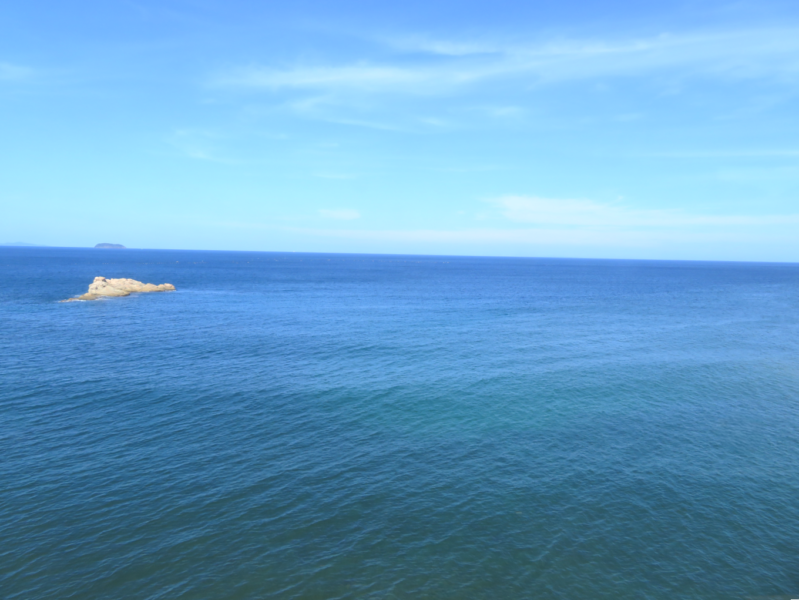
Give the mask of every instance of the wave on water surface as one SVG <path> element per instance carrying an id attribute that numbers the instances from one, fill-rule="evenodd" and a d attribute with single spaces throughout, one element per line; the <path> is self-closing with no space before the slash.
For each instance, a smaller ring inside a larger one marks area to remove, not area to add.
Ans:
<path id="1" fill-rule="evenodd" d="M 8 599 L 513 598 L 714 599 L 799 597 L 799 370 L 799 265 L 336 255 L 125 250 L 117 253 L 51 248 L 0 248 L 0 456 L 0 588 Z M 59 304 L 98 276 L 173 283 L 180 293 L 131 296 L 118 301 Z"/>

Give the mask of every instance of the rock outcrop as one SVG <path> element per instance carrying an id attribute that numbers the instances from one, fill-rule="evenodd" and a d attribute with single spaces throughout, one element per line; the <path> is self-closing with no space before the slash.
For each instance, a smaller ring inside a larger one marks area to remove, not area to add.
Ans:
<path id="1" fill-rule="evenodd" d="M 157 285 L 124 278 L 116 279 L 107 279 L 104 277 L 96 277 L 93 282 L 89 287 L 87 293 L 80 296 L 62 301 L 67 302 L 85 300 L 93 300 L 103 297 L 115 297 L 126 296 L 135 293 L 173 291 L 176 289 L 174 285 L 167 283 Z"/>

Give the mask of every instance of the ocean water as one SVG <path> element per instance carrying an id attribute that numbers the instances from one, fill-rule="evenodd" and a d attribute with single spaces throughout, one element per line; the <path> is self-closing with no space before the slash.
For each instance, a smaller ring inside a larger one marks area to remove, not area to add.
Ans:
<path id="1" fill-rule="evenodd" d="M 0 252 L 0 597 L 7 599 L 545 599 L 799 599 L 799 265 L 165 251 L 2 248 Z M 82 293 L 96 275 L 174 283 L 176 292 L 65 304 L 57 301 Z"/>

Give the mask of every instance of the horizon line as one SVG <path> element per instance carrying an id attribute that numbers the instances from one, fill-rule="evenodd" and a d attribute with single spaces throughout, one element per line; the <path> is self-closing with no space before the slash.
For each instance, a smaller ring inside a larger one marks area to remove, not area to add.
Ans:
<path id="1" fill-rule="evenodd" d="M 0 248 L 36 248 L 82 250 L 114 251 L 123 252 L 127 250 L 143 251 L 186 252 L 215 252 L 248 253 L 291 254 L 355 256 L 402 257 L 452 258 L 512 259 L 527 260 L 575 260 L 594 261 L 661 262 L 714 263 L 747 264 L 799 265 L 799 261 L 708 259 L 701 259 L 639 258 L 597 257 L 562 256 L 535 256 L 501 255 L 445 254 L 358 252 L 335 252 L 292 250 L 237 250 L 229 249 L 219 250 L 188 248 L 134 248 L 130 247 L 116 248 L 97 248 L 93 246 L 56 246 L 16 242 L 12 243 L 0 244 Z"/>

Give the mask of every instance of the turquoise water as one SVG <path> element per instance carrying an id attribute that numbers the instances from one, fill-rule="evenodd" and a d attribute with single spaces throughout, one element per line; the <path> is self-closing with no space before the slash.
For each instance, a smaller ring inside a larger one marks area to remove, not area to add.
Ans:
<path id="1" fill-rule="evenodd" d="M 409 598 L 672 599 L 799 598 L 799 265 L 463 258 L 212 252 L 3 248 L 0 259 L 0 596 L 10 599 L 253 599 Z M 96 275 L 174 283 L 178 292 L 62 304 L 58 300 L 82 293 Z"/>

